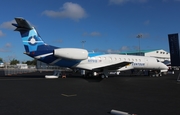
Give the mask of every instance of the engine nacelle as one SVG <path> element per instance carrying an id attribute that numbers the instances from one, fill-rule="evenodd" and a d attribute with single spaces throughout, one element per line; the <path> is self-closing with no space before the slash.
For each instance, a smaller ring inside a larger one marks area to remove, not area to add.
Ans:
<path id="1" fill-rule="evenodd" d="M 54 56 L 61 58 L 64 58 L 76 60 L 83 60 L 88 58 L 88 51 L 84 49 L 74 48 L 60 48 L 58 49 L 54 49 Z"/>

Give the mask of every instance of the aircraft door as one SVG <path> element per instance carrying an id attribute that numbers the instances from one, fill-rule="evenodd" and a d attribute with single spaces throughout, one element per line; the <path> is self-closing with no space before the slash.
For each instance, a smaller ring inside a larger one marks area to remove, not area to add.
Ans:
<path id="1" fill-rule="evenodd" d="M 145 68 L 149 68 L 149 62 L 148 58 L 144 58 L 144 60 Z"/>

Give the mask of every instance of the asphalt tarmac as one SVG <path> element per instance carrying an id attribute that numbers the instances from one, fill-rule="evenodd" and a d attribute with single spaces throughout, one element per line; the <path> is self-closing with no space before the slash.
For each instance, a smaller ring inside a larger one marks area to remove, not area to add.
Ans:
<path id="1" fill-rule="evenodd" d="M 10 76 L 0 76 L 0 115 L 110 115 L 110 111 L 113 109 L 127 112 L 132 113 L 139 115 L 180 115 L 180 82 L 177 82 L 177 78 L 179 71 L 176 71 L 174 75 L 167 75 L 160 77 L 136 76 L 127 76 L 129 75 L 121 76 L 111 76 L 106 79 L 94 78 L 90 78 L 86 79 L 76 75 L 70 75 L 66 78 L 50 79 L 44 79 L 45 74 L 53 74 L 47 72 L 43 73 L 39 73 L 35 72 L 30 74 L 25 74 Z"/>

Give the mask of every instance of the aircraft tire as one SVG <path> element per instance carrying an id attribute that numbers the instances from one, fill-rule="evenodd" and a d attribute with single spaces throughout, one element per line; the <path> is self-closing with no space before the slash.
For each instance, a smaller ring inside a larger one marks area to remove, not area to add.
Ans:
<path id="1" fill-rule="evenodd" d="M 105 75 L 103 74 L 101 74 L 101 78 L 104 79 L 105 77 Z"/>

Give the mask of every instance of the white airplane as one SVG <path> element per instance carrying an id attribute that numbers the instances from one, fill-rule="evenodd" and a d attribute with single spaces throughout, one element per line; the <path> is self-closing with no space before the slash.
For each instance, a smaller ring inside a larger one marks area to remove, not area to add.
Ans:
<path id="1" fill-rule="evenodd" d="M 133 69 L 150 70 L 154 70 L 158 72 L 163 72 L 167 70 L 168 68 L 166 65 L 160 62 L 155 58 L 151 57 L 137 56 L 124 55 L 116 54 L 104 54 L 100 53 L 88 52 L 87 50 L 78 48 L 61 48 L 54 46 L 46 44 L 41 38 L 37 31 L 36 32 L 35 28 L 30 25 L 25 19 L 17 17 L 15 20 L 18 24 L 11 24 L 16 27 L 15 31 L 19 31 L 21 35 L 22 39 L 25 49 L 25 54 L 40 61 L 50 64 L 62 67 L 67 67 L 72 69 L 76 69 L 85 70 L 87 71 L 89 76 L 94 75 L 99 75 L 103 78 L 108 77 L 108 73 L 111 71 L 115 71 L 118 72 Z"/>

